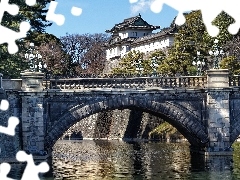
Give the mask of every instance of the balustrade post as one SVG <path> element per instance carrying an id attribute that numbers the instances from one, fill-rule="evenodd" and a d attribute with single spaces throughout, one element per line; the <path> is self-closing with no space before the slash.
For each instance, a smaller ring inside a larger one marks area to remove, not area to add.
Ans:
<path id="1" fill-rule="evenodd" d="M 21 73 L 22 83 L 22 91 L 29 91 L 27 92 L 36 91 L 42 91 L 43 89 L 43 83 L 44 73 L 38 72 L 23 72 L 25 73 Z"/>
<path id="2" fill-rule="evenodd" d="M 210 88 L 225 88 L 229 87 L 229 70 L 227 69 L 211 69 L 213 70 L 208 70 L 207 73 L 207 87 Z"/>
<path id="3" fill-rule="evenodd" d="M 175 84 L 177 88 L 178 88 L 182 87 L 180 85 L 181 82 L 179 81 L 181 81 L 179 76 L 177 76 L 175 80 Z"/>

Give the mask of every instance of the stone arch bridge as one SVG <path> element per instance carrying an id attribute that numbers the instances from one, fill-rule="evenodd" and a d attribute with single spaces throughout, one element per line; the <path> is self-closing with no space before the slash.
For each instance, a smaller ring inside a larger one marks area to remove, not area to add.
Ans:
<path id="1" fill-rule="evenodd" d="M 231 146 L 240 134 L 240 114 L 239 110 L 240 106 L 239 76 L 229 77 L 228 70 L 209 70 L 206 77 L 200 76 L 186 77 L 111 77 L 56 79 L 43 80 L 43 73 L 26 72 L 22 74 L 22 79 L 8 80 L 2 80 L 1 85 L 2 89 L 1 94 L 2 98 L 8 99 L 10 103 L 10 109 L 6 112 L 1 112 L 1 125 L 7 125 L 7 117 L 13 115 L 19 117 L 20 123 L 16 130 L 17 135 L 11 138 L 1 135 L 2 143 L 0 148 L 7 150 L 9 147 L 13 152 L 21 149 L 36 154 L 41 154 L 43 151 L 50 150 L 56 141 L 72 126 L 81 120 L 97 113 L 118 109 L 124 109 L 137 110 L 148 113 L 161 118 L 173 125 L 187 139 L 191 145 L 192 149 L 198 150 L 205 153 L 222 154 L 226 154 L 231 153 Z M 115 122 L 112 127 L 122 128 L 121 122 Z"/>

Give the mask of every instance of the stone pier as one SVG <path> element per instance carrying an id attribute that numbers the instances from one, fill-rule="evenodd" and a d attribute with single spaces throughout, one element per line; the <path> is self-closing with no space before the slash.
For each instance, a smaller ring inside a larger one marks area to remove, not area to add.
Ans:
<path id="1" fill-rule="evenodd" d="M 21 74 L 22 76 L 22 92 L 19 94 L 22 98 L 22 134 L 23 150 L 32 154 L 37 155 L 43 155 L 45 154 L 44 150 L 44 144 L 45 130 L 43 110 L 43 99 L 44 95 L 43 90 L 43 86 L 42 88 L 44 74 L 43 73 L 33 72 L 26 72 Z"/>
<path id="2" fill-rule="evenodd" d="M 230 124 L 229 95 L 230 91 L 229 84 L 229 71 L 225 69 L 216 69 L 207 71 L 207 100 L 206 104 L 207 114 L 206 112 L 208 130 L 209 142 L 206 153 L 206 155 L 232 155 L 231 145 L 230 140 Z"/>

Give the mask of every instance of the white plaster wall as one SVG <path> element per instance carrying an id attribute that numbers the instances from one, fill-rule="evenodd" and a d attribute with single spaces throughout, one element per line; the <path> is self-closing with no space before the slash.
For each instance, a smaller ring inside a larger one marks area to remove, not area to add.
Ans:
<path id="1" fill-rule="evenodd" d="M 145 53 L 147 53 L 153 51 L 157 49 L 163 49 L 172 45 L 173 45 L 174 39 L 175 38 L 171 36 L 167 36 L 167 37 L 160 38 L 153 41 L 141 44 L 135 47 L 133 47 L 132 46 L 131 51 L 136 50 L 134 51 L 139 51 Z M 122 57 L 129 51 L 126 45 L 122 45 L 114 48 L 112 48 L 112 50 L 107 49 L 107 60 L 116 56 L 120 56 Z M 142 34 L 147 32 L 146 31 L 136 30 L 126 30 L 128 31 L 123 31 L 119 33 L 119 34 L 121 38 L 125 37 L 125 39 L 128 34 L 128 37 L 131 33 L 132 32 L 137 32 L 137 36 L 138 34 L 140 37 L 144 35 Z"/>
<path id="2" fill-rule="evenodd" d="M 106 52 L 106 59 L 110 59 L 111 56 L 110 49 L 107 49 Z"/>
<path id="3" fill-rule="evenodd" d="M 150 30 L 133 30 L 129 29 L 131 30 L 120 31 L 119 33 L 119 37 L 120 35 L 121 39 L 124 39 L 130 37 L 141 37 L 152 34 L 152 31 Z M 136 34 L 137 32 L 137 36 Z"/>
<path id="4" fill-rule="evenodd" d="M 168 47 L 173 43 L 173 39 L 175 38 L 172 37 L 164 37 L 166 38 L 162 38 L 157 40 L 142 44 L 138 46 L 132 48 L 131 50 L 134 50 L 146 53 L 152 51 L 153 51 L 157 49 L 162 49 Z"/>
<path id="5" fill-rule="evenodd" d="M 111 57 L 112 58 L 116 56 L 120 56 L 121 54 L 122 46 L 116 46 L 118 47 L 111 48 L 106 50 L 106 57 L 108 61 Z"/>
<path id="6" fill-rule="evenodd" d="M 128 32 L 126 31 L 120 31 L 119 34 L 119 36 L 122 38 L 120 39 L 124 39 L 128 37 Z"/>
<path id="7" fill-rule="evenodd" d="M 121 53 L 122 46 L 117 46 L 115 49 L 115 56 L 119 56 Z"/>
<path id="8" fill-rule="evenodd" d="M 125 44 L 123 47 L 122 45 L 121 53 L 120 54 L 122 58 L 128 51 L 128 48 Z"/>

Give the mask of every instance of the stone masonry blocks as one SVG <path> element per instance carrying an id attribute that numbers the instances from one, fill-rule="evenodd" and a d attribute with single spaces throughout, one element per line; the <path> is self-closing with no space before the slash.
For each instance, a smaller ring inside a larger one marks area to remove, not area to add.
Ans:
<path id="1" fill-rule="evenodd" d="M 229 100 L 229 92 L 227 91 L 212 91 L 208 93 L 207 100 L 207 110 L 208 126 L 209 142 L 210 140 L 209 147 L 210 151 L 223 151 L 227 149 L 230 145 L 230 121 Z"/>
<path id="2" fill-rule="evenodd" d="M 26 96 L 22 96 L 22 117 L 23 121 L 22 122 L 23 146 L 23 150 L 27 151 L 33 154 L 38 154 L 44 151 L 44 145 L 43 140 L 41 136 L 45 135 L 44 130 L 43 108 L 42 104 L 43 102 L 43 98 L 39 96 L 34 93 L 33 93 Z"/>

